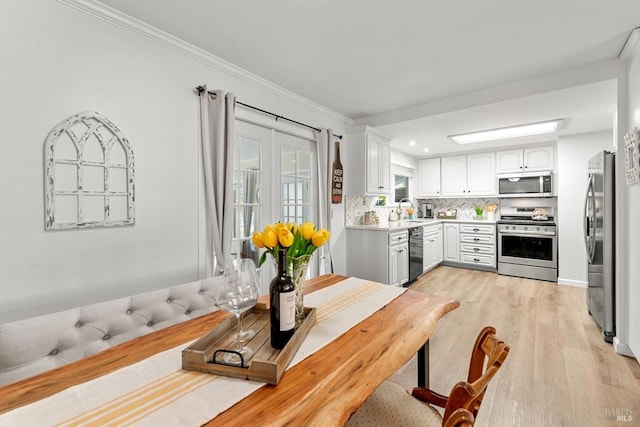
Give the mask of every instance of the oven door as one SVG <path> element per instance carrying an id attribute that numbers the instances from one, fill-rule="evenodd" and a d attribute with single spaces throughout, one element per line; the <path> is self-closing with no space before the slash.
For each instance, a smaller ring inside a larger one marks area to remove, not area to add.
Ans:
<path id="1" fill-rule="evenodd" d="M 500 231 L 498 237 L 498 262 L 531 266 L 551 268 L 557 268 L 557 256 L 556 235 L 547 235 L 529 234 L 518 232 Z"/>

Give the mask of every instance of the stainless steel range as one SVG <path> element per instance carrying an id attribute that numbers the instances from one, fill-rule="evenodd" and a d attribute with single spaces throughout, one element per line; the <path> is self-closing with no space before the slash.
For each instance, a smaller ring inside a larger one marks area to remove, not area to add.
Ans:
<path id="1" fill-rule="evenodd" d="M 553 214 L 554 207 L 535 208 L 531 207 L 501 207 L 501 219 L 497 221 L 498 255 L 498 273 L 501 274 L 557 282 L 557 229 Z"/>

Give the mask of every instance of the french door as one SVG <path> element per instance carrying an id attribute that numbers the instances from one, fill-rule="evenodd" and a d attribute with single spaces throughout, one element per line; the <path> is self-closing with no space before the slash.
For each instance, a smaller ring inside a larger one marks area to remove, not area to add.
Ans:
<path id="1" fill-rule="evenodd" d="M 273 129 L 236 119 L 236 140 L 234 155 L 234 224 L 232 248 L 232 257 L 252 258 L 256 265 L 263 250 L 254 246 L 250 238 L 255 231 L 261 231 L 268 223 L 316 221 L 317 211 L 317 167 L 315 143 L 302 138 L 279 132 Z M 275 270 L 272 260 L 268 259 L 259 270 L 262 294 L 268 294 L 270 280 L 275 276 Z M 311 270 L 316 272 L 317 267 L 312 266 Z"/>

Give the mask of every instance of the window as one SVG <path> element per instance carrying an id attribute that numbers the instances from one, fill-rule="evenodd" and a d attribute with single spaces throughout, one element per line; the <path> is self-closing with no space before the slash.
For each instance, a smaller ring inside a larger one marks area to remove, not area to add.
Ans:
<path id="1" fill-rule="evenodd" d="M 234 211 L 233 244 L 232 252 L 242 257 L 253 258 L 255 250 L 250 243 L 252 233 L 262 228 L 260 219 L 262 207 L 259 199 L 262 177 L 261 154 L 261 141 L 244 136 L 237 136 L 234 155 Z"/>
<path id="2" fill-rule="evenodd" d="M 409 177 L 401 175 L 394 175 L 394 201 L 397 202 L 405 198 L 409 198 Z"/>
<path id="3" fill-rule="evenodd" d="M 312 164 L 313 154 L 309 151 L 286 147 L 281 148 L 281 174 L 282 196 L 282 222 L 289 222 L 300 223 L 312 220 Z"/>

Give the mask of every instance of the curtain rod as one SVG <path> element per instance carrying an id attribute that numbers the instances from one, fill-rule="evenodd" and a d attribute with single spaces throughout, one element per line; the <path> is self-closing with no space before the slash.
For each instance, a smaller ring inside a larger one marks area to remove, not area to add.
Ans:
<path id="1" fill-rule="evenodd" d="M 320 129 L 315 127 L 286 117 L 278 114 L 273 113 L 257 107 L 241 102 L 236 100 L 236 104 L 242 105 L 243 106 L 260 112 L 269 115 L 274 116 L 276 121 L 279 119 L 285 120 L 292 123 L 308 128 L 312 129 L 316 131 L 320 131 Z M 197 86 L 196 89 L 199 96 L 205 90 L 203 86 Z M 333 136 L 341 140 L 344 137 L 341 135 L 333 134 Z"/>

